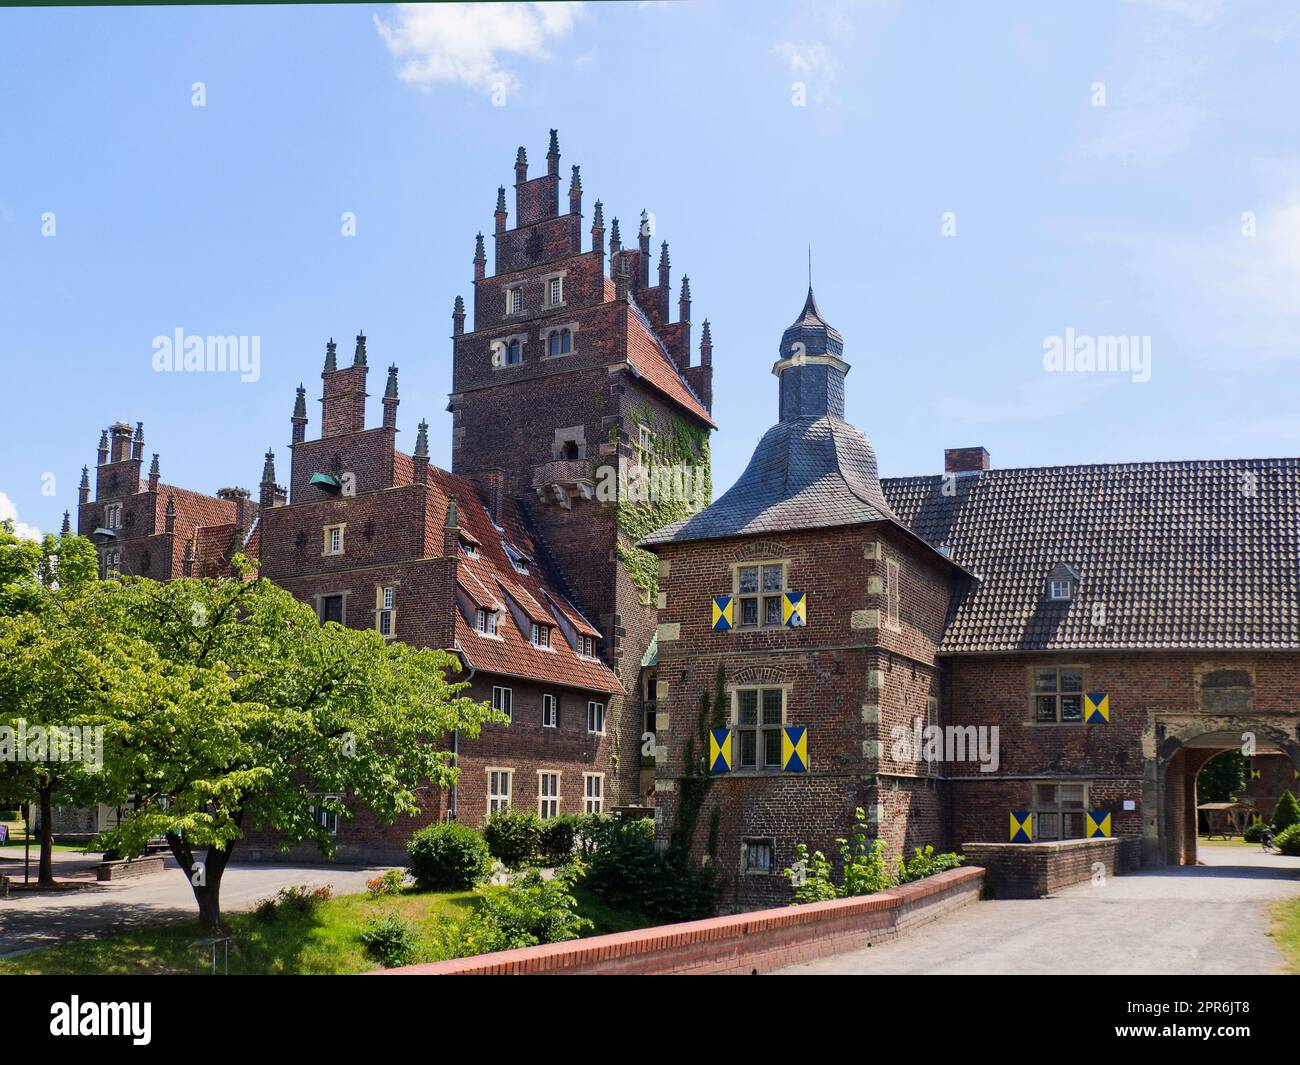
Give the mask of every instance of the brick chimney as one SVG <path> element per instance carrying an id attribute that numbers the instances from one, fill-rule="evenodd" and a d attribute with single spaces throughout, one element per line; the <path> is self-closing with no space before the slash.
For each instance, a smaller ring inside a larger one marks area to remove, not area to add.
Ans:
<path id="1" fill-rule="evenodd" d="M 990 454 L 984 447 L 969 447 L 967 448 L 944 449 L 944 465 L 945 473 L 959 473 L 984 471 L 990 469 Z"/>

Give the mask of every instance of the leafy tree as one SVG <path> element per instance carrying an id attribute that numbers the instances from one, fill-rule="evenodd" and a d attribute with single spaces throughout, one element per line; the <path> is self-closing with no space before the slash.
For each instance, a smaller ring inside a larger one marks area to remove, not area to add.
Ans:
<path id="1" fill-rule="evenodd" d="M 236 844 L 249 829 L 273 829 L 285 847 L 310 839 L 330 856 L 334 840 L 318 814 L 322 807 L 345 819 L 359 804 L 386 822 L 418 810 L 422 793 L 451 785 L 456 773 L 450 750 L 438 741 L 455 729 L 474 739 L 485 721 L 505 720 L 488 706 L 457 694 L 466 686 L 446 677 L 460 665 L 451 653 L 386 642 L 378 633 L 319 623 L 312 609 L 266 579 L 182 579 L 163 584 L 136 577 L 99 583 L 96 607 L 106 628 L 129 635 L 148 649 L 128 696 L 115 702 L 117 732 L 106 760 L 114 783 L 137 796 L 136 807 L 102 840 L 128 854 L 140 854 L 151 840 L 161 835 L 190 879 L 204 930 L 221 930 L 220 885 Z M 321 800 L 325 793 L 346 796 L 341 800 Z"/>
<path id="2" fill-rule="evenodd" d="M 1236 794 L 1245 788 L 1245 762 L 1239 749 L 1232 749 L 1214 757 L 1202 768 L 1197 779 L 1197 802 L 1231 802 Z"/>
<path id="3" fill-rule="evenodd" d="M 0 798 L 14 802 L 35 800 L 39 810 L 38 884 L 53 885 L 53 808 L 55 801 L 82 806 L 110 797 L 100 763 L 102 752 L 94 731 L 110 723 L 104 701 L 118 673 L 123 654 L 98 626 L 83 623 L 84 595 L 97 579 L 97 557 L 92 543 L 80 537 L 47 535 L 39 542 L 15 537 L 12 522 L 0 525 L 0 709 Z"/>

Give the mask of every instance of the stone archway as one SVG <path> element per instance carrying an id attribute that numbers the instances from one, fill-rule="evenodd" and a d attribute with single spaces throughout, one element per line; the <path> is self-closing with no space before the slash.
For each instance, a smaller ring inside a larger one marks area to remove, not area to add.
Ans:
<path id="1" fill-rule="evenodd" d="M 1217 718 L 1206 720 L 1156 723 L 1153 727 L 1154 755 L 1146 760 L 1143 789 L 1144 826 L 1143 859 L 1144 865 L 1197 864 L 1196 779 L 1201 769 L 1216 756 L 1228 750 L 1241 748 L 1247 736 L 1253 736 L 1257 753 L 1283 753 L 1300 770 L 1300 742 L 1295 731 L 1254 718 Z"/>

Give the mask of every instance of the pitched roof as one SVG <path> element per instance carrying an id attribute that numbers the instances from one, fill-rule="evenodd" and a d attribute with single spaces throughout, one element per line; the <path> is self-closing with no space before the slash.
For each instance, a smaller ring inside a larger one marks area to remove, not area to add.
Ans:
<path id="1" fill-rule="evenodd" d="M 549 650 L 533 646 L 530 633 L 522 632 L 510 610 L 502 610 L 496 635 L 481 633 L 455 608 L 455 646 L 476 670 L 594 692 L 616 693 L 624 690 L 615 673 L 600 659 L 579 654 L 559 630 L 561 618 L 584 635 L 600 635 L 569 600 L 553 579 L 521 511 L 511 502 L 496 527 L 475 484 L 435 467 L 429 467 L 429 481 L 442 498 L 435 505 L 435 512 L 445 513 L 446 497 L 457 495 L 457 522 L 465 539 L 475 543 L 476 555 L 460 554 L 457 567 L 459 587 L 475 604 L 486 607 L 503 606 L 507 596 L 531 619 L 555 625 Z M 528 559 L 525 574 L 515 569 L 505 545 Z"/>
<path id="2" fill-rule="evenodd" d="M 707 409 L 680 371 L 656 335 L 650 321 L 635 303 L 629 302 L 627 320 L 627 361 L 637 374 L 653 387 L 712 427 L 716 426 Z"/>
<path id="3" fill-rule="evenodd" d="M 940 650 L 947 653 L 1072 649 L 1300 649 L 1300 458 L 1281 458 L 1115 464 L 991 470 L 957 476 L 954 495 L 944 495 L 944 475 L 883 479 L 881 487 L 900 520 L 979 577 L 958 589 Z M 1072 600 L 1054 602 L 1047 598 L 1048 574 L 1060 563 L 1079 573 L 1078 592 Z"/>
<path id="4" fill-rule="evenodd" d="M 834 417 L 788 419 L 780 422 L 766 432 L 738 481 L 714 503 L 689 518 L 660 529 L 641 542 L 645 545 L 855 524 L 894 519 L 893 511 L 879 487 L 874 449 L 864 435 L 851 424 Z"/>

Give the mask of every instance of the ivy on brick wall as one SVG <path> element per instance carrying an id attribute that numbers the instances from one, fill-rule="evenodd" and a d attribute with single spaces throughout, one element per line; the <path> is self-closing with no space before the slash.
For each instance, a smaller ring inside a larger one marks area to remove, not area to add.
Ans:
<path id="1" fill-rule="evenodd" d="M 635 585 L 645 593 L 652 604 L 658 596 L 658 564 L 656 555 L 634 545 L 646 536 L 664 526 L 688 517 L 709 503 L 712 497 L 711 466 L 708 429 L 694 426 L 672 413 L 667 434 L 655 434 L 648 480 L 655 486 L 648 498 L 623 497 L 624 486 L 620 484 L 620 498 L 611 504 L 617 525 L 631 542 L 624 543 L 621 537 L 614 550 Z M 647 403 L 631 413 L 635 425 L 652 425 L 652 411 Z M 688 470 L 701 480 L 687 482 L 681 472 Z M 611 439 L 616 439 L 616 428 L 611 428 Z"/>

